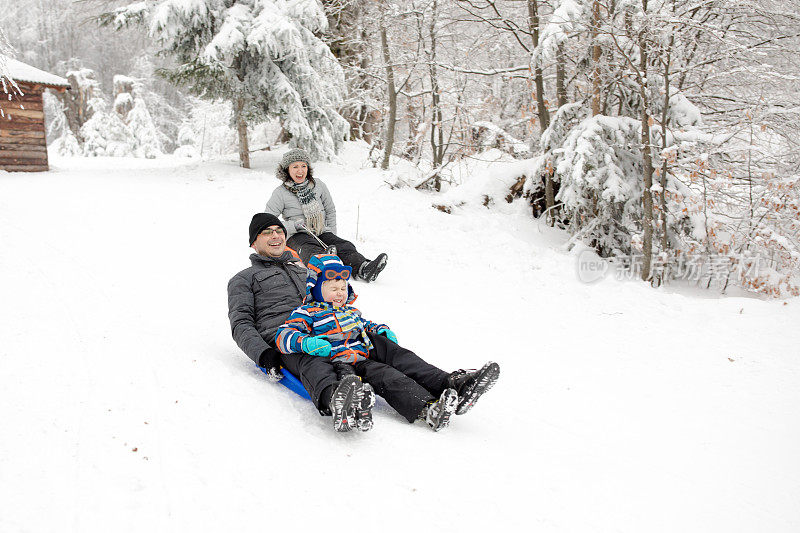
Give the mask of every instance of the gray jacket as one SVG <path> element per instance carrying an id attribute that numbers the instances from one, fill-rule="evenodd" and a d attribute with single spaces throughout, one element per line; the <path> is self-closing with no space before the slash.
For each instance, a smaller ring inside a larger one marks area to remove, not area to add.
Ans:
<path id="1" fill-rule="evenodd" d="M 282 218 L 287 231 L 287 238 L 297 233 L 296 222 L 306 223 L 301 204 L 297 196 L 281 184 L 274 191 L 265 208 L 265 212 Z M 336 212 L 333 200 L 325 184 L 317 178 L 313 178 L 314 184 L 314 191 L 324 210 L 325 216 L 325 231 L 336 234 Z"/>
<path id="2" fill-rule="evenodd" d="M 252 266 L 236 274 L 228 283 L 228 294 L 229 316 L 233 337 L 239 347 L 258 365 L 260 355 L 269 347 L 274 347 L 274 338 L 277 330 L 295 308 L 301 305 L 306 293 L 306 282 L 307 270 L 304 264 L 289 252 L 285 251 L 279 258 L 272 258 L 254 254 L 250 256 Z"/>

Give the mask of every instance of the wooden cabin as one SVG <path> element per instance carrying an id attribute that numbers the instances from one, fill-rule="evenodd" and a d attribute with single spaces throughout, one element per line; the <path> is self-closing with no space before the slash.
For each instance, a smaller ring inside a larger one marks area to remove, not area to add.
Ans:
<path id="1" fill-rule="evenodd" d="M 0 170 L 13 171 L 49 171 L 44 116 L 43 91 L 48 88 L 61 92 L 70 88 L 67 80 L 10 58 L 5 58 L 7 72 L 10 76 L 13 83 L 6 79 L 0 85 Z"/>

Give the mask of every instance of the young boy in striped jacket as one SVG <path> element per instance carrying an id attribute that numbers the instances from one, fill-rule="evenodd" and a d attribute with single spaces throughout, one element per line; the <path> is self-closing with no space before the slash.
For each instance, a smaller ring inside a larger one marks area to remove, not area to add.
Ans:
<path id="1" fill-rule="evenodd" d="M 357 298 L 348 282 L 352 273 L 350 267 L 344 266 L 336 255 L 316 255 L 309 259 L 306 303 L 295 310 L 278 330 L 276 337 L 277 348 L 284 354 L 303 352 L 314 356 L 329 357 L 340 379 L 361 377 L 364 383 L 362 397 L 355 400 L 350 413 L 337 413 L 338 405 L 332 405 L 335 429 L 342 431 L 357 428 L 365 432 L 372 427 L 371 409 L 374 404 L 374 390 L 411 423 L 422 418 L 435 432 L 446 427 L 459 402 L 458 392 L 452 388 L 446 388 L 437 399 L 431 392 L 398 370 L 369 358 L 373 345 L 367 333 L 382 335 L 396 344 L 397 338 L 388 326 L 364 319 L 359 311 L 350 305 Z M 482 392 L 489 389 L 495 382 L 500 368 L 494 363 L 490 363 L 496 371 Z"/>

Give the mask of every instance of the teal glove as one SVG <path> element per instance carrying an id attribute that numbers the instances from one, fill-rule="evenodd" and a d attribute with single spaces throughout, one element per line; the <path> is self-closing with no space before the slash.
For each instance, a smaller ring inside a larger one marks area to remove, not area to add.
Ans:
<path id="1" fill-rule="evenodd" d="M 391 330 L 388 328 L 384 327 L 378 330 L 378 334 L 384 336 L 389 340 L 397 344 L 397 337 L 395 333 Z"/>
<path id="2" fill-rule="evenodd" d="M 326 357 L 330 354 L 332 347 L 331 343 L 326 340 L 322 337 L 316 337 L 310 336 L 303 339 L 301 343 L 301 350 L 310 355 Z"/>

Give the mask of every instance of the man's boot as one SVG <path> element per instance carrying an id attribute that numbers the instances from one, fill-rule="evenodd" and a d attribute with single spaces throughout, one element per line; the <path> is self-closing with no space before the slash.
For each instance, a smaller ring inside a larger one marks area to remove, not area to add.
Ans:
<path id="1" fill-rule="evenodd" d="M 388 258 L 387 254 L 381 253 L 376 258 L 371 261 L 366 261 L 359 266 L 358 273 L 358 278 L 368 283 L 375 281 L 378 276 L 387 264 Z"/>
<path id="2" fill-rule="evenodd" d="M 452 414 L 456 409 L 458 402 L 458 393 L 453 389 L 448 387 L 442 394 L 439 399 L 423 408 L 419 416 L 420 419 L 424 420 L 433 431 L 439 431 L 449 425 L 449 421 Z"/>
<path id="3" fill-rule="evenodd" d="M 480 370 L 458 370 L 450 374 L 447 381 L 448 386 L 456 390 L 458 394 L 458 406 L 456 410 L 456 415 L 461 415 L 469 411 L 481 395 L 482 395 L 493 387 L 499 377 L 500 369 L 498 364 L 494 362 L 488 362 Z"/>

